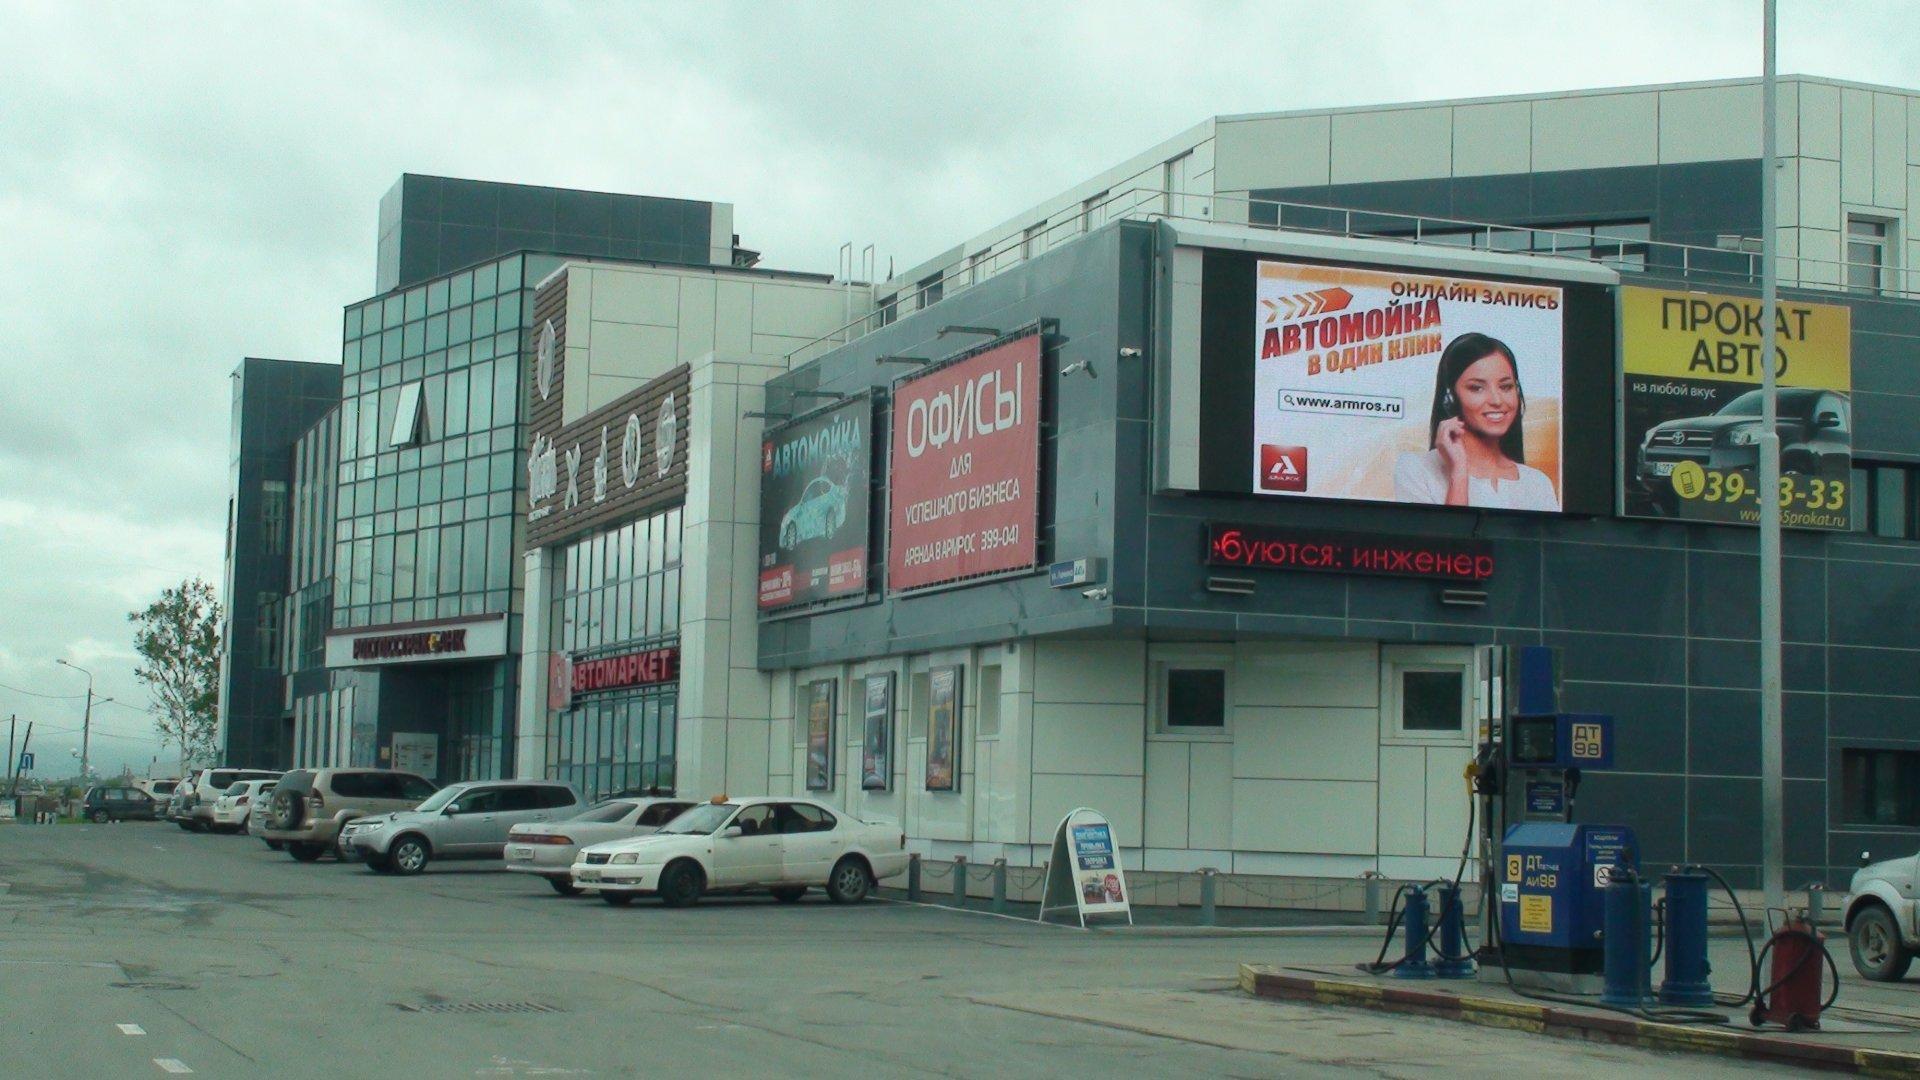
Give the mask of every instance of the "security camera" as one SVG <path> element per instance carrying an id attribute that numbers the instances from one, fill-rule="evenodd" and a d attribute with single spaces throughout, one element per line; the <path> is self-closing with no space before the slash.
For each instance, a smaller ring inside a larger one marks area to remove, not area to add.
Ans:
<path id="1" fill-rule="evenodd" d="M 1101 586 L 1099 587 L 1094 587 L 1083 590 L 1081 595 L 1086 598 L 1092 600 L 1102 600 L 1107 599 L 1110 595 L 1110 591 L 1107 587 Z"/>

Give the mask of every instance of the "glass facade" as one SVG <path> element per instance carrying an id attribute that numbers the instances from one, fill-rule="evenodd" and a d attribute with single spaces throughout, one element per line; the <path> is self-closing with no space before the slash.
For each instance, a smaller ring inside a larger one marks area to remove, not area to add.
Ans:
<path id="1" fill-rule="evenodd" d="M 676 507 L 573 542 L 558 553 L 552 620 L 554 649 L 577 660 L 678 645 L 680 624 L 681 510 Z M 627 789 L 674 788 L 678 684 L 666 684 L 576 697 L 569 710 L 554 713 L 548 729 L 548 776 L 573 783 L 588 799 Z"/>

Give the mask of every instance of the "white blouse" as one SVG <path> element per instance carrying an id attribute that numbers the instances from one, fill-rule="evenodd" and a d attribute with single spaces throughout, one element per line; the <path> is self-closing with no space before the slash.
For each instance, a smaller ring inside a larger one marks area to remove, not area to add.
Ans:
<path id="1" fill-rule="evenodd" d="M 1477 508 L 1555 511 L 1560 509 L 1559 498 L 1551 480 L 1542 471 L 1517 462 L 1518 477 L 1511 480 L 1470 477 L 1468 485 L 1468 505 Z M 1395 469 L 1395 497 L 1397 501 L 1412 503 L 1445 504 L 1448 485 L 1448 474 L 1439 450 L 1431 450 L 1424 453 L 1403 453 L 1398 456 Z"/>

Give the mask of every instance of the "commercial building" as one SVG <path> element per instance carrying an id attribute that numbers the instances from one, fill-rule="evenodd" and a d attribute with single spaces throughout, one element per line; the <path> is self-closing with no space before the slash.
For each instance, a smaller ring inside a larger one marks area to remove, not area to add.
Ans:
<path id="1" fill-rule="evenodd" d="M 774 674 L 769 785 L 833 798 L 857 815 L 896 818 L 927 854 L 1037 865 L 1061 815 L 1083 804 L 1107 813 L 1130 868 L 1349 879 L 1365 871 L 1418 880 L 1453 870 L 1469 813 L 1462 775 L 1487 706 L 1485 645 L 1546 644 L 1561 650 L 1564 706 L 1618 717 L 1617 771 L 1586 778 L 1580 816 L 1632 824 L 1649 863 L 1703 860 L 1755 880 L 1760 814 L 1752 442 L 1759 177 L 1760 86 L 1747 81 L 1215 119 L 881 286 L 880 329 L 769 384 L 769 412 L 808 413 L 821 393 L 850 395 L 845 420 L 871 424 L 871 534 L 835 533 L 827 552 L 764 533 L 759 666 Z M 1789 882 L 1844 880 L 1861 849 L 1912 845 L 1920 742 L 1907 722 L 1920 698 L 1913 466 L 1920 458 L 1911 358 L 1920 344 L 1909 215 L 1920 190 L 1920 104 L 1912 92 L 1795 77 L 1784 84 L 1782 214 L 1789 367 L 1783 401 L 1793 518 L 1785 543 Z M 1498 339 L 1520 384 L 1489 408 L 1435 370 L 1447 346 L 1474 331 Z M 1489 473 L 1451 491 L 1441 436 L 1466 421 L 1523 429 Z M 852 587 L 791 594 L 790 582 L 830 583 L 844 543 L 873 571 Z M 810 501 L 770 481 L 762 523 Z"/>

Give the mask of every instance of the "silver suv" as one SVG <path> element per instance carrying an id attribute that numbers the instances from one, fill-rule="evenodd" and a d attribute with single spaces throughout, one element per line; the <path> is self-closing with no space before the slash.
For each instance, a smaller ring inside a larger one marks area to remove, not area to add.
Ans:
<path id="1" fill-rule="evenodd" d="M 333 847 L 345 823 L 364 816 L 409 810 L 436 793 L 435 785 L 416 774 L 378 769 L 323 768 L 315 770 L 295 770 L 282 776 L 264 810 L 265 826 L 259 836 L 270 844 L 281 843 L 295 860 L 313 862 Z"/>
<path id="2" fill-rule="evenodd" d="M 340 839 L 341 848 L 365 859 L 376 872 L 420 873 L 433 858 L 500 858 L 513 825 L 574 817 L 586 807 L 579 795 L 570 785 L 549 781 L 475 781 L 450 785 L 412 810 L 359 819 L 348 824 Z"/>

